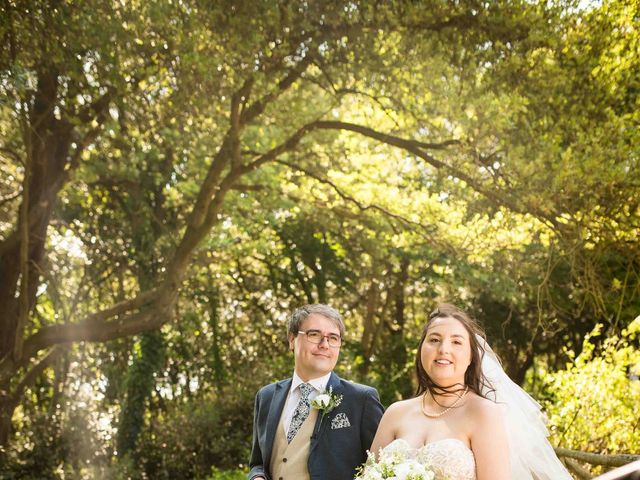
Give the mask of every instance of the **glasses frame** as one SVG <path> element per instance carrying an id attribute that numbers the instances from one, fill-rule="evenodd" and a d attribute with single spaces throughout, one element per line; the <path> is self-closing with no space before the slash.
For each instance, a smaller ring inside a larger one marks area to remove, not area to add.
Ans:
<path id="1" fill-rule="evenodd" d="M 337 335 L 340 341 L 340 345 L 332 345 L 329 339 L 330 335 L 324 335 L 318 330 L 313 329 L 306 331 L 298 330 L 297 334 L 301 333 L 305 335 L 306 339 L 311 343 L 318 345 L 322 344 L 324 339 L 327 341 L 327 345 L 331 348 L 339 348 L 342 346 L 343 340 L 341 336 Z M 315 342 L 308 338 L 309 332 L 317 333 L 321 335 L 321 338 L 319 342 Z"/>

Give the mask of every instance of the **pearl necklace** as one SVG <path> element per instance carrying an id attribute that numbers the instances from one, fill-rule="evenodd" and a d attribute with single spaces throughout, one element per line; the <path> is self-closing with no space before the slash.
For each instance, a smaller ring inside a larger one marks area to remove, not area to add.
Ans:
<path id="1" fill-rule="evenodd" d="M 428 389 L 423 395 L 422 402 L 421 408 L 422 406 L 422 413 L 426 416 L 432 418 L 436 418 L 441 416 L 445 414 L 452 409 L 457 406 L 458 403 L 465 397 L 469 390 L 468 386 L 465 386 L 464 392 L 456 399 L 454 403 L 440 413 L 431 413 L 426 411 L 425 406 L 425 401 L 427 393 L 431 393 Z"/>

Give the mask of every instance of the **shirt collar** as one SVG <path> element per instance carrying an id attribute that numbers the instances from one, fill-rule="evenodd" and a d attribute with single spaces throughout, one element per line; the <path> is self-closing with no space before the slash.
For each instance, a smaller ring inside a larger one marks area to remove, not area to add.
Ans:
<path id="1" fill-rule="evenodd" d="M 331 372 L 321 377 L 316 378 L 305 382 L 299 377 L 294 370 L 292 381 L 291 390 L 289 391 L 294 391 L 299 385 L 303 383 L 307 383 L 313 386 L 315 390 L 321 393 L 325 391 L 331 375 Z"/>

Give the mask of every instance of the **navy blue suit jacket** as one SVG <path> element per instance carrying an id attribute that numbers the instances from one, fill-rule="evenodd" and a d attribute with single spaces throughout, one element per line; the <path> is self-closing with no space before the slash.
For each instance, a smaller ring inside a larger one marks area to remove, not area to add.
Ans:
<path id="1" fill-rule="evenodd" d="M 372 387 L 345 381 L 332 372 L 327 386 L 327 390 L 331 387 L 334 394 L 342 396 L 341 404 L 323 417 L 319 411 L 310 446 L 307 466 L 312 480 L 353 480 L 356 468 L 366 460 L 366 451 L 370 448 L 383 412 L 377 391 Z M 252 450 L 251 454 L 249 480 L 259 475 L 271 480 L 270 465 L 273 444 L 280 419 L 292 381 L 288 379 L 265 386 L 257 393 L 255 401 Z M 345 414 L 351 426 L 340 428 L 332 428 L 332 421 L 338 414 Z"/>

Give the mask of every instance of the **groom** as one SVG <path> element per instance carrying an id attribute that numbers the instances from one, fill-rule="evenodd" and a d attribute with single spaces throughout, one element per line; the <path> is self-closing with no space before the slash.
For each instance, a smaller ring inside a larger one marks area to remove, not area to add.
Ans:
<path id="1" fill-rule="evenodd" d="M 294 352 L 294 377 L 265 386 L 256 394 L 249 480 L 353 480 L 357 466 L 364 462 L 383 412 L 377 392 L 374 388 L 345 381 L 332 372 L 337 362 L 344 335 L 344 324 L 339 313 L 328 305 L 314 304 L 298 308 L 289 319 L 288 338 L 290 350 Z"/>

